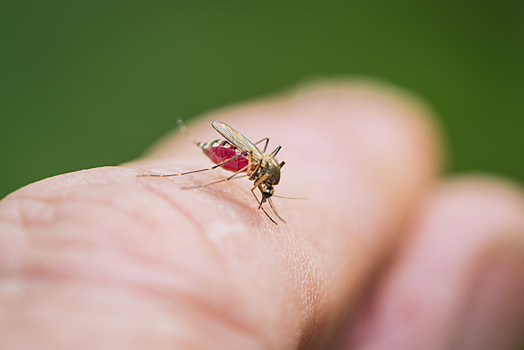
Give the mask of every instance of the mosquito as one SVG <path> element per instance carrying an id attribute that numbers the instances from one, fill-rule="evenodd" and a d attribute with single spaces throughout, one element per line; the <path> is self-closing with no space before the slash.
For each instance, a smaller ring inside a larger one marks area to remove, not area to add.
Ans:
<path id="1" fill-rule="evenodd" d="M 225 123 L 217 120 L 211 121 L 211 126 L 224 138 L 205 143 L 199 142 L 189 134 L 183 122 L 178 120 L 180 131 L 188 135 L 191 139 L 215 165 L 208 168 L 181 173 L 171 174 L 147 174 L 138 176 L 164 177 L 181 176 L 215 169 L 220 167 L 234 173 L 226 178 L 200 185 L 185 187 L 186 189 L 203 187 L 244 177 L 254 182 L 251 191 L 258 204 L 258 209 L 262 210 L 269 219 L 275 224 L 277 223 L 264 208 L 263 204 L 268 202 L 274 214 L 284 223 L 286 222 L 277 212 L 271 198 L 275 197 L 293 199 L 305 199 L 276 196 L 274 187 L 279 183 L 281 170 L 285 163 L 284 161 L 279 163 L 275 158 L 281 148 L 280 145 L 269 154 L 265 154 L 270 140 L 266 137 L 257 142 L 253 143 L 240 133 Z M 260 201 L 255 193 L 255 189 L 259 189 L 261 196 Z M 256 146 L 264 142 L 263 151 Z"/>

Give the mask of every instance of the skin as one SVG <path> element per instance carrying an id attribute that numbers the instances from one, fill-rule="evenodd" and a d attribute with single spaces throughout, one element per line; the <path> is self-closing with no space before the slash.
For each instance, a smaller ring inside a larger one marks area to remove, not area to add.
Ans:
<path id="1" fill-rule="evenodd" d="M 222 170 L 172 178 L 136 177 L 151 171 L 168 174 L 208 167 L 209 163 L 198 148 L 176 133 L 159 142 L 145 157 L 118 167 L 90 169 L 42 180 L 12 193 L 0 202 L 0 349 L 436 349 L 510 349 L 516 347 L 524 320 L 524 197 L 521 189 L 505 180 L 477 175 L 448 178 L 440 175 L 444 160 L 441 138 L 432 114 L 415 98 L 383 86 L 351 82 L 325 82 L 275 97 L 224 109 L 205 115 L 188 129 L 202 141 L 217 139 L 208 122 L 213 119 L 224 121 L 254 141 L 270 135 L 270 150 L 282 145 L 277 161 L 286 161 L 276 195 L 310 198 L 306 200 L 273 199 L 286 224 L 273 225 L 257 207 L 245 179 L 194 190 L 180 190 L 182 186 L 198 184 L 224 177 Z"/>

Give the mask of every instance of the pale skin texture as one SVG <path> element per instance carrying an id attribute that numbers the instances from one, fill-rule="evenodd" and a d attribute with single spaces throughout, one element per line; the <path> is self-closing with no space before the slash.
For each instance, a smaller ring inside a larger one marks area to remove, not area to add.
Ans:
<path id="1" fill-rule="evenodd" d="M 44 180 L 18 190 L 0 201 L 0 349 L 497 349 L 515 348 L 521 334 L 524 317 L 524 198 L 521 189 L 501 179 L 467 175 L 452 179 L 440 176 L 444 159 L 439 131 L 430 112 L 415 99 L 388 88 L 358 83 L 330 82 L 211 113 L 188 127 L 201 142 L 219 138 L 208 124 L 213 118 L 227 123 L 254 141 L 270 136 L 269 151 L 282 144 L 277 160 L 286 162 L 276 195 L 310 198 L 304 201 L 275 198 L 275 205 L 288 224 L 273 225 L 257 207 L 246 178 L 197 190 L 180 190 L 184 186 L 216 180 L 229 174 L 220 170 L 173 178 L 136 177 L 149 172 L 172 173 L 208 167 L 209 162 L 199 149 L 175 132 L 143 158 L 121 166 L 85 170 Z"/>

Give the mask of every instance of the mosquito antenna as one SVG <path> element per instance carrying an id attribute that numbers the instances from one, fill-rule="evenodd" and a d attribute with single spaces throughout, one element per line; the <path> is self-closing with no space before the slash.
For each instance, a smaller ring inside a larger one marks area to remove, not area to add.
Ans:
<path id="1" fill-rule="evenodd" d="M 274 197 L 286 199 L 299 200 L 306 200 L 310 198 L 306 198 L 292 197 L 287 197 L 275 195 L 271 196 Z"/>
<path id="2" fill-rule="evenodd" d="M 195 137 L 190 133 L 184 123 L 180 118 L 177 122 L 180 132 L 184 134 L 190 141 L 194 143 L 198 146 L 200 147 L 202 143 L 197 141 Z"/>

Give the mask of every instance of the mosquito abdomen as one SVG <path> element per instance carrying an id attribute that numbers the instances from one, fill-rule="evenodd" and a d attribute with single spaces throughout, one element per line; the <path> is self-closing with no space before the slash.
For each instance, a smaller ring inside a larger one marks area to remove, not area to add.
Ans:
<path id="1" fill-rule="evenodd" d="M 237 158 L 221 166 L 224 169 L 233 172 L 237 172 L 244 168 L 248 165 L 249 161 L 246 155 L 242 153 L 239 149 L 233 146 L 227 142 L 223 140 L 218 140 L 207 144 L 203 145 L 202 149 L 205 155 L 208 156 L 213 163 L 218 164 L 234 157 L 237 156 Z"/>

